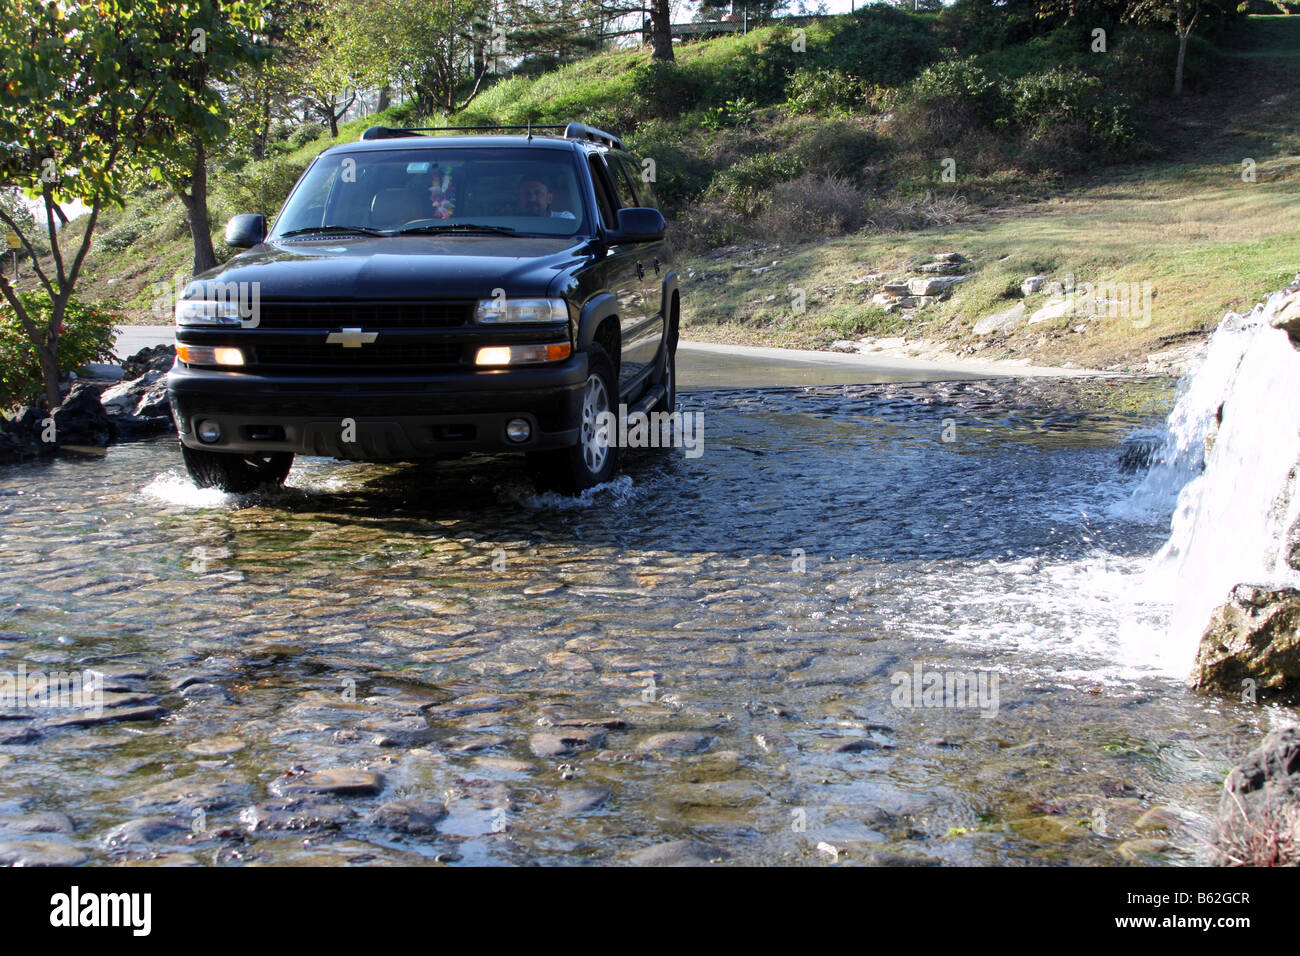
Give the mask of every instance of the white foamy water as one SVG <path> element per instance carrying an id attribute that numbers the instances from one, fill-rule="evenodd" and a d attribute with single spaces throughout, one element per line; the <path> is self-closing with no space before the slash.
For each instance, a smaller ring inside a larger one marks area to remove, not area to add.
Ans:
<path id="1" fill-rule="evenodd" d="M 1300 585 L 1300 574 L 1286 566 L 1282 546 L 1287 530 L 1300 515 L 1296 468 L 1300 458 L 1300 355 L 1284 333 L 1267 324 L 1284 298 L 1279 292 L 1247 316 L 1227 315 L 1214 334 L 1203 365 L 1186 381 L 1170 420 L 1161 456 L 1122 510 L 1132 513 L 1173 511 L 1170 538 L 1155 558 L 1144 582 L 1151 599 L 1171 605 L 1171 617 L 1165 639 L 1169 652 L 1190 670 L 1200 637 L 1213 610 L 1226 600 L 1235 584 Z"/>

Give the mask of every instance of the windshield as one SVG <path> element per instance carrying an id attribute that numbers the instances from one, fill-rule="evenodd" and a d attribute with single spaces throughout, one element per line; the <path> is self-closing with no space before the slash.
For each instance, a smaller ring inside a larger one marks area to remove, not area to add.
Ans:
<path id="1" fill-rule="evenodd" d="M 570 151 L 540 149 L 428 148 L 324 155 L 309 170 L 283 209 L 270 238 L 282 238 L 291 233 L 328 232 L 342 227 L 385 234 L 473 233 L 478 226 L 483 232 L 528 235 L 567 236 L 589 231 L 574 156 Z"/>

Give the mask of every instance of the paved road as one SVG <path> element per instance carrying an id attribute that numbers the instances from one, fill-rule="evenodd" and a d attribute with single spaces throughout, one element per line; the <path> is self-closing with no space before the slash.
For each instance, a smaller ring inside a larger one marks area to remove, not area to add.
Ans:
<path id="1" fill-rule="evenodd" d="M 1081 371 L 1017 366 L 1008 363 L 970 362 L 938 362 L 907 358 L 707 344 L 682 341 L 678 355 L 679 386 L 683 389 L 702 388 L 770 387 L 783 385 L 860 384 L 879 382 L 934 381 L 985 378 L 995 376 L 1080 375 Z M 117 341 L 117 355 L 124 357 L 145 347 L 173 341 L 171 326 L 129 326 L 122 329 Z"/>

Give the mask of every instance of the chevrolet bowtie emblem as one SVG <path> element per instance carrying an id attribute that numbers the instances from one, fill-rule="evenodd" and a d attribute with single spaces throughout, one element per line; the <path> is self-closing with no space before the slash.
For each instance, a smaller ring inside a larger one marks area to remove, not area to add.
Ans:
<path id="1" fill-rule="evenodd" d="M 345 328 L 338 332 L 333 332 L 328 335 L 326 340 L 327 344 L 340 344 L 346 348 L 358 348 L 362 345 L 373 343 L 378 337 L 378 332 L 366 332 L 359 328 Z"/>

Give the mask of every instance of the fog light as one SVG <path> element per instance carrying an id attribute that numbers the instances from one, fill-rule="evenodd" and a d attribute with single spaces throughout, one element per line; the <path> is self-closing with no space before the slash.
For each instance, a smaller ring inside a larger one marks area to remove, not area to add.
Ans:
<path id="1" fill-rule="evenodd" d="M 513 346 L 481 347 L 476 354 L 475 364 L 481 366 L 492 366 L 536 364 L 559 361 L 569 357 L 572 352 L 571 344 L 565 342 L 559 343 Z"/>
<path id="2" fill-rule="evenodd" d="M 519 418 L 509 420 L 506 426 L 506 435 L 509 440 L 517 443 L 527 441 L 531 435 L 531 425 L 527 420 Z"/>
<path id="3" fill-rule="evenodd" d="M 198 437 L 202 442 L 211 444 L 220 440 L 221 436 L 221 429 L 218 423 L 212 420 L 204 420 L 199 422 L 196 428 L 196 433 Z"/>

